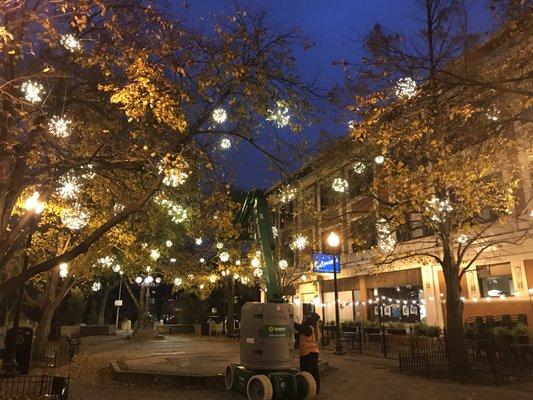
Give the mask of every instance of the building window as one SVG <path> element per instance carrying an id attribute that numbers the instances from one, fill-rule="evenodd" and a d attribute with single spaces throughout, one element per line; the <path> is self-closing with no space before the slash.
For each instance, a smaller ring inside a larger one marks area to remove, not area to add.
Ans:
<path id="1" fill-rule="evenodd" d="M 370 216 L 365 216 L 351 222 L 351 242 L 352 252 L 356 253 L 368 250 L 377 245 L 377 237 L 375 225 L 375 219 Z"/>
<path id="2" fill-rule="evenodd" d="M 372 172 L 371 168 L 366 168 L 363 173 L 357 173 L 352 169 L 348 169 L 349 194 L 350 198 L 364 195 L 368 195 L 370 187 L 372 180 Z"/>
<path id="3" fill-rule="evenodd" d="M 498 297 L 503 295 L 510 296 L 514 294 L 514 288 L 512 276 L 511 266 L 508 262 L 504 264 L 500 264 L 478 267 L 477 271 L 479 282 L 480 291 L 482 297 Z"/>
<path id="4" fill-rule="evenodd" d="M 413 213 L 407 216 L 404 224 L 400 225 L 396 231 L 397 241 L 403 242 L 418 238 L 426 237 L 433 234 L 432 230 L 430 226 L 424 223 L 421 215 Z"/>

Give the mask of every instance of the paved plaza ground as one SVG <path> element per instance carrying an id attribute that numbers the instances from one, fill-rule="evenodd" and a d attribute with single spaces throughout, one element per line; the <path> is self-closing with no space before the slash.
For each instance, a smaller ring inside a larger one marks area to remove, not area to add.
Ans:
<path id="1" fill-rule="evenodd" d="M 235 341 L 224 339 L 206 338 L 183 335 L 184 336 L 168 336 L 164 340 L 130 341 L 120 337 L 91 337 L 83 339 L 81 353 L 77 355 L 73 364 L 55 369 L 54 373 L 71 374 L 71 385 L 69 400 L 122 400 L 155 399 L 159 400 L 244 399 L 241 395 L 220 390 L 204 390 L 180 389 L 156 385 L 122 383 L 113 380 L 109 363 L 118 360 L 124 360 L 143 369 L 157 368 L 169 371 L 174 363 L 177 369 L 204 369 L 213 370 L 226 363 L 234 361 L 238 358 L 238 347 Z M 464 385 L 401 375 L 395 371 L 396 361 L 357 355 L 335 356 L 329 352 L 321 355 L 334 368 L 322 379 L 322 391 L 317 398 L 331 400 L 365 399 L 380 400 L 402 400 L 423 398 L 439 400 L 500 400 L 505 399 L 524 400 L 533 398 L 533 383 L 502 387 L 493 387 Z M 219 362 L 207 366 L 201 356 L 215 353 Z"/>

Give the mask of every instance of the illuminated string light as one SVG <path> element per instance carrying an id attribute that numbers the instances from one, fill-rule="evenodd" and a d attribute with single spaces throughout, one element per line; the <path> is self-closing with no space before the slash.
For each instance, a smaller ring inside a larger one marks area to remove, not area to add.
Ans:
<path id="1" fill-rule="evenodd" d="M 205 259 L 204 258 L 200 258 L 199 261 L 201 263 L 205 263 Z"/>
<path id="2" fill-rule="evenodd" d="M 278 229 L 274 226 L 272 228 L 273 236 L 275 239 L 278 235 Z"/>
<path id="3" fill-rule="evenodd" d="M 186 171 L 188 168 L 188 164 L 185 162 L 161 162 L 158 167 L 160 173 L 164 174 L 163 183 L 164 185 L 172 187 L 176 187 L 185 183 L 189 175 Z"/>
<path id="4" fill-rule="evenodd" d="M 444 221 L 450 212 L 454 210 L 448 199 L 443 200 L 433 196 L 432 200 L 428 200 L 428 205 L 425 210 L 430 214 L 430 219 L 436 222 L 440 222 Z"/>
<path id="5" fill-rule="evenodd" d="M 155 284 L 160 284 L 162 280 L 162 278 L 160 277 L 156 277 L 155 282 L 157 283 Z"/>
<path id="6" fill-rule="evenodd" d="M 215 246 L 216 248 L 220 250 L 221 249 L 225 246 L 224 245 L 222 242 L 217 242 Z"/>
<path id="7" fill-rule="evenodd" d="M 499 120 L 500 112 L 496 107 L 490 107 L 485 114 L 487 118 L 491 121 L 495 122 Z"/>
<path id="8" fill-rule="evenodd" d="M 44 91 L 44 87 L 40 83 L 29 80 L 21 84 L 21 90 L 24 95 L 24 98 L 28 101 L 32 103 L 36 103 L 42 101 L 42 95 Z"/>
<path id="9" fill-rule="evenodd" d="M 297 194 L 297 190 L 289 185 L 287 185 L 287 186 L 281 189 L 280 192 L 280 201 L 283 203 L 287 203 L 293 200 Z"/>
<path id="10" fill-rule="evenodd" d="M 278 265 L 281 270 L 286 270 L 288 268 L 288 264 L 287 260 L 283 259 L 279 261 Z"/>
<path id="11" fill-rule="evenodd" d="M 261 268 L 255 268 L 253 274 L 254 272 L 254 276 L 258 278 L 262 277 L 263 273 L 263 272 Z"/>
<path id="12" fill-rule="evenodd" d="M 59 276 L 62 278 L 66 278 L 68 275 L 69 271 L 68 264 L 66 263 L 62 263 L 60 264 L 59 265 Z"/>
<path id="13" fill-rule="evenodd" d="M 398 98 L 404 98 L 409 99 L 416 95 L 417 87 L 416 81 L 409 77 L 405 77 L 399 79 L 396 84 L 395 93 Z"/>
<path id="14" fill-rule="evenodd" d="M 356 163 L 355 161 L 353 168 L 354 172 L 358 174 L 362 174 L 366 169 L 366 165 L 362 162 L 361 161 L 357 161 Z"/>
<path id="15" fill-rule="evenodd" d="M 261 264 L 259 259 L 258 257 L 254 257 L 251 261 L 251 266 L 254 268 L 259 268 Z"/>
<path id="16" fill-rule="evenodd" d="M 221 149 L 226 150 L 230 148 L 232 144 L 230 139 L 228 138 L 222 138 L 220 142 L 220 145 Z"/>
<path id="17" fill-rule="evenodd" d="M 81 45 L 79 41 L 74 35 L 70 34 L 66 34 L 61 36 L 60 42 L 65 48 L 71 52 L 79 51 L 81 49 Z"/>
<path id="18" fill-rule="evenodd" d="M 92 285 L 92 291 L 95 292 L 99 291 L 101 288 L 101 283 L 99 282 L 94 282 Z"/>
<path id="19" fill-rule="evenodd" d="M 174 223 L 182 223 L 187 219 L 188 213 L 186 209 L 180 205 L 176 204 L 171 201 L 164 199 L 160 199 L 159 203 L 167 209 L 167 212 L 171 219 Z"/>
<path id="20" fill-rule="evenodd" d="M 247 277 L 242 277 L 241 279 L 241 283 L 244 285 L 248 285 L 249 281 L 249 278 Z"/>
<path id="21" fill-rule="evenodd" d="M 214 284 L 218 280 L 218 276 L 213 274 L 214 275 L 210 275 L 209 277 L 209 281 Z"/>
<path id="22" fill-rule="evenodd" d="M 273 110 L 269 109 L 268 112 L 267 120 L 274 123 L 278 128 L 282 128 L 286 126 L 290 123 L 290 119 L 291 117 L 289 113 L 289 109 L 287 105 L 284 101 L 278 100 L 276 103 L 276 108 Z"/>
<path id="23" fill-rule="evenodd" d="M 88 223 L 89 217 L 88 213 L 83 210 L 78 204 L 72 208 L 66 208 L 61 211 L 60 216 L 62 223 L 68 228 L 72 230 L 78 230 L 84 228 Z"/>
<path id="24" fill-rule="evenodd" d="M 173 243 L 171 240 L 167 240 L 166 243 L 165 241 L 166 247 L 172 247 Z"/>
<path id="25" fill-rule="evenodd" d="M 203 241 L 203 239 L 201 238 L 196 238 L 195 240 L 195 244 L 198 246 L 202 245 Z"/>
<path id="26" fill-rule="evenodd" d="M 307 237 L 303 235 L 297 235 L 294 239 L 290 247 L 293 249 L 295 248 L 299 250 L 301 250 L 305 249 L 309 242 Z"/>
<path id="27" fill-rule="evenodd" d="M 181 278 L 177 277 L 178 278 L 175 278 L 173 283 L 174 283 L 175 286 L 180 286 L 183 282 Z"/>
<path id="28" fill-rule="evenodd" d="M 376 164 L 383 164 L 385 160 L 384 156 L 380 155 L 376 156 L 374 160 Z"/>
<path id="29" fill-rule="evenodd" d="M 346 179 L 340 178 L 335 178 L 332 183 L 332 189 L 337 192 L 341 193 L 345 192 L 348 188 L 348 183 Z"/>
<path id="30" fill-rule="evenodd" d="M 376 226 L 377 230 L 378 244 L 378 248 L 383 252 L 391 252 L 394 248 L 396 244 L 396 240 L 390 227 L 386 220 L 384 218 L 380 218 L 377 222 Z"/>
<path id="31" fill-rule="evenodd" d="M 121 272 L 121 266 L 119 264 L 115 264 L 112 268 L 113 272 L 117 273 Z"/>
<path id="32" fill-rule="evenodd" d="M 458 243 L 462 244 L 466 244 L 468 240 L 468 236 L 464 234 L 459 234 L 456 239 Z"/>
<path id="33" fill-rule="evenodd" d="M 48 124 L 49 132 L 53 135 L 60 138 L 65 138 L 69 136 L 71 132 L 71 120 L 66 119 L 64 116 L 53 116 Z"/>
<path id="34" fill-rule="evenodd" d="M 135 280 L 135 281 L 137 284 L 141 284 L 143 280 L 142 277 L 138 276 L 137 276 Z"/>
<path id="35" fill-rule="evenodd" d="M 30 197 L 25 200 L 24 204 L 24 208 L 28 211 L 32 211 L 36 213 L 36 214 L 40 214 L 44 209 L 44 203 L 39 200 L 40 194 L 39 192 L 34 192 Z"/>
<path id="36" fill-rule="evenodd" d="M 227 112 L 222 108 L 217 108 L 213 110 L 212 117 L 215 122 L 219 124 L 220 124 L 224 123 L 227 119 Z"/>
<path id="37" fill-rule="evenodd" d="M 155 261 L 159 259 L 161 254 L 160 254 L 159 250 L 155 249 L 151 249 L 150 252 L 150 258 L 154 260 Z"/>
<path id="38" fill-rule="evenodd" d="M 114 262 L 114 257 L 108 256 L 106 256 L 98 259 L 98 263 L 105 267 L 111 267 L 111 266 Z"/>
<path id="39" fill-rule="evenodd" d="M 229 253 L 224 251 L 219 254 L 219 257 L 222 262 L 226 262 L 228 261 L 230 257 Z"/>

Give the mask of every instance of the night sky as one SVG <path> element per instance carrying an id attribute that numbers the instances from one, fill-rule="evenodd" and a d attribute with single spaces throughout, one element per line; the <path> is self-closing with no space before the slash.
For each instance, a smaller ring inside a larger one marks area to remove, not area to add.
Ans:
<path id="1" fill-rule="evenodd" d="M 403 33 L 407 35 L 412 34 L 417 28 L 414 18 L 417 13 L 417 0 L 253 0 L 248 3 L 251 7 L 266 10 L 272 22 L 292 27 L 297 26 L 317 44 L 312 49 L 304 53 L 296 53 L 297 60 L 301 67 L 301 74 L 308 80 L 318 78 L 319 87 L 328 88 L 338 84 L 342 84 L 343 76 L 341 68 L 331 65 L 332 61 L 342 59 L 357 61 L 362 55 L 353 40 L 357 33 L 364 33 L 376 22 L 381 23 L 386 29 Z M 266 158 L 245 144 L 240 144 L 239 149 L 230 157 L 235 159 L 235 169 L 237 185 L 242 188 L 258 187 L 266 189 L 281 178 L 280 172 L 269 170 Z M 233 0 L 193 0 L 188 3 L 189 7 L 187 19 L 189 24 L 205 26 L 202 17 L 206 18 L 212 13 L 232 9 Z M 484 1 L 467 1 L 470 12 L 470 30 L 478 32 L 486 32 L 491 26 L 491 15 L 484 7 Z M 340 136 L 347 134 L 346 125 L 337 125 L 327 118 L 322 124 L 304 128 L 302 134 L 316 142 L 319 130 L 324 129 L 332 135 Z"/>

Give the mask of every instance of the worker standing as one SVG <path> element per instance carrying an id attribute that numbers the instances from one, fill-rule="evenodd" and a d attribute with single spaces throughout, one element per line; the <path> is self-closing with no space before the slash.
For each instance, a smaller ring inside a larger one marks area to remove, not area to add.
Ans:
<path id="1" fill-rule="evenodd" d="M 295 330 L 299 333 L 298 344 L 300 359 L 300 370 L 310 372 L 315 380 L 318 394 L 320 387 L 320 381 L 318 364 L 320 333 L 318 322 L 320 320 L 320 316 L 316 313 L 312 313 L 305 317 L 302 324 L 294 323 Z"/>

